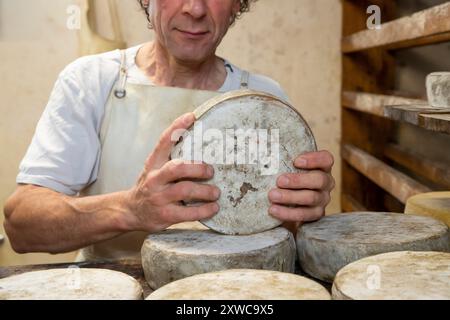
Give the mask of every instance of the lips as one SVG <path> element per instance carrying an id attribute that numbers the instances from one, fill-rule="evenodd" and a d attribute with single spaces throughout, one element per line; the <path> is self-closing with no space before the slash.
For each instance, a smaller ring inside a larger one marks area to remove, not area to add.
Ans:
<path id="1" fill-rule="evenodd" d="M 208 34 L 210 32 L 208 31 L 187 31 L 189 30 L 175 29 L 179 32 L 185 36 L 189 38 L 195 39 L 200 38 Z"/>

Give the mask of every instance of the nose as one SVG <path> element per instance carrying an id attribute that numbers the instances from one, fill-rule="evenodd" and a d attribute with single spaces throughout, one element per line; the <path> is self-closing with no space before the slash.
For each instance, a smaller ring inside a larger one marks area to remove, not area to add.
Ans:
<path id="1" fill-rule="evenodd" d="M 206 2 L 208 0 L 186 0 L 183 6 L 183 13 L 191 16 L 195 19 L 200 19 L 204 17 L 206 15 L 207 11 L 207 7 Z"/>

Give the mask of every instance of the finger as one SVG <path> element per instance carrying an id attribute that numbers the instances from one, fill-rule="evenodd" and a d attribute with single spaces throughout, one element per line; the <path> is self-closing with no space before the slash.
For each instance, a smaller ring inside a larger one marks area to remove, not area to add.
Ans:
<path id="1" fill-rule="evenodd" d="M 161 168 L 169 159 L 172 148 L 177 143 L 182 132 L 192 126 L 195 121 L 195 117 L 193 113 L 188 113 L 183 115 L 178 118 L 162 133 L 158 142 L 150 155 L 147 159 L 145 163 L 145 168 L 148 169 L 150 168 L 155 169 Z"/>
<path id="2" fill-rule="evenodd" d="M 173 206 L 169 217 L 172 224 L 183 222 L 191 221 L 195 221 L 212 218 L 220 209 L 218 204 L 214 202 L 215 203 L 208 203 L 198 206 L 194 207 L 178 206 Z"/>
<path id="3" fill-rule="evenodd" d="M 183 160 L 177 159 L 168 162 L 155 174 L 155 178 L 158 183 L 162 184 L 166 184 L 172 182 L 183 179 L 204 179 L 202 180 L 211 179 L 214 175 L 214 168 L 208 164 L 200 163 L 187 162 Z"/>
<path id="4" fill-rule="evenodd" d="M 320 192 L 311 190 L 296 190 L 278 189 L 274 189 L 269 192 L 269 199 L 272 203 L 277 204 L 287 205 L 310 206 L 316 206 L 324 204 L 326 201 L 326 197 L 325 193 Z"/>
<path id="5" fill-rule="evenodd" d="M 214 186 L 187 181 L 183 181 L 175 184 L 171 186 L 162 192 L 163 196 L 168 202 L 191 201 L 201 201 L 210 202 L 217 201 L 220 196 L 220 189 Z"/>
<path id="6" fill-rule="evenodd" d="M 311 208 L 305 207 L 291 208 L 279 205 L 272 205 L 269 209 L 269 214 L 275 218 L 286 222 L 307 222 L 316 221 L 320 219 L 324 214 L 324 209 L 321 207 L 315 207 Z"/>
<path id="7" fill-rule="evenodd" d="M 334 164 L 334 156 L 329 152 L 324 150 L 317 152 L 306 153 L 298 157 L 294 160 L 294 164 L 297 168 L 302 169 L 319 169 L 324 171 L 330 173 Z"/>
<path id="8" fill-rule="evenodd" d="M 316 190 L 327 191 L 331 190 L 334 186 L 334 181 L 333 177 L 329 174 L 319 170 L 314 170 L 306 172 L 298 173 L 289 173 L 281 175 L 277 180 L 277 187 L 284 189 L 307 189 Z"/>

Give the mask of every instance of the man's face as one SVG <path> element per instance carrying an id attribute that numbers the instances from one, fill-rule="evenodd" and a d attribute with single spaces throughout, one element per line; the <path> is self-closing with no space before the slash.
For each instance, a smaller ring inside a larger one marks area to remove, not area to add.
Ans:
<path id="1" fill-rule="evenodd" d="M 165 47 L 172 56 L 179 60 L 189 62 L 201 62 L 215 53 L 215 51 L 230 26 L 231 18 L 239 11 L 240 5 L 240 0 L 150 0 L 150 12 L 152 21 L 157 38 L 161 44 Z"/>

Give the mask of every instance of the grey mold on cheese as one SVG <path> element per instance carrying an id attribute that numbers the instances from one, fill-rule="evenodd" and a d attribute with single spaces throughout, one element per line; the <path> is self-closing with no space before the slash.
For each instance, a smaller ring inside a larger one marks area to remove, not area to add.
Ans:
<path id="1" fill-rule="evenodd" d="M 294 263 L 296 254 L 295 241 L 291 233 L 282 227 L 258 234 L 237 236 L 223 235 L 211 230 L 180 230 L 173 229 L 149 236 L 144 243 L 141 252 L 143 268 L 146 279 L 152 289 L 156 289 L 170 282 L 197 274 L 238 268 L 271 270 L 294 273 L 295 269 Z"/>
<path id="2" fill-rule="evenodd" d="M 298 231 L 296 240 L 299 262 L 304 271 L 315 278 L 331 283 L 339 269 L 352 262 L 368 256 L 395 251 L 437 251 L 450 252 L 450 236 L 448 227 L 443 223 L 432 218 L 393 213 L 365 212 L 357 212 L 327 216 L 319 221 L 302 225 Z"/>
<path id="3" fill-rule="evenodd" d="M 427 94 L 429 103 L 432 107 L 441 108 L 450 108 L 450 72 L 435 72 L 437 73 L 432 73 L 427 76 L 426 82 Z"/>
<path id="4" fill-rule="evenodd" d="M 182 140 L 172 149 L 171 159 L 195 160 L 202 161 L 207 154 L 209 161 L 204 161 L 214 166 L 215 172 L 214 178 L 206 183 L 217 185 L 221 190 L 221 196 L 219 200 L 220 211 L 213 217 L 201 222 L 210 228 L 218 232 L 231 235 L 244 234 L 252 234 L 268 230 L 281 225 L 282 222 L 269 215 L 268 210 L 271 204 L 268 198 L 268 193 L 271 189 L 276 187 L 276 181 L 280 174 L 300 171 L 292 165 L 294 160 L 298 155 L 317 150 L 313 135 L 305 120 L 293 107 L 273 96 L 263 93 L 246 90 L 240 90 L 227 93 L 210 100 L 194 111 L 197 119 L 196 124 L 185 133 Z M 267 142 L 276 137 L 277 129 L 279 140 L 272 144 L 263 147 L 258 135 L 258 142 L 257 161 L 253 163 L 234 161 L 227 161 L 240 153 L 245 155 L 249 160 L 249 138 L 244 134 L 250 130 L 267 130 Z M 192 152 L 185 152 L 185 148 L 190 145 L 194 147 L 193 139 L 196 129 L 202 126 L 202 133 L 213 128 L 222 138 L 202 139 L 201 144 L 203 152 L 197 155 Z M 242 131 L 237 135 L 238 130 Z"/>

